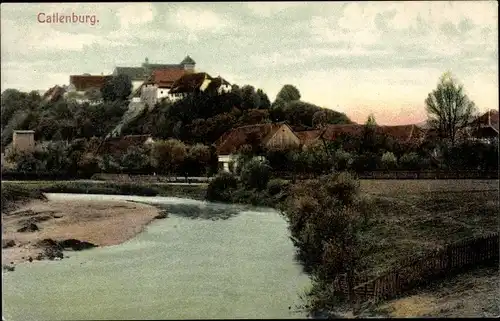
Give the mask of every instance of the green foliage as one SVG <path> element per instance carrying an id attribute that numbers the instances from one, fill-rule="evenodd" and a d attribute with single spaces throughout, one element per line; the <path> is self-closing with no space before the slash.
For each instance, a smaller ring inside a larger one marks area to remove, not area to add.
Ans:
<path id="1" fill-rule="evenodd" d="M 359 235 L 370 223 L 370 213 L 364 199 L 359 197 L 359 182 L 351 175 L 346 173 L 326 176 L 318 180 L 300 183 L 292 188 L 292 192 L 284 208 L 284 212 L 288 219 L 294 244 L 299 248 L 299 256 L 316 281 L 313 287 L 313 292 L 333 283 L 336 278 L 344 274 L 348 275 L 348 290 L 352 291 L 354 279 L 361 268 L 360 259 L 364 254 L 366 247 Z M 340 298 L 343 294 L 332 289 L 327 301 L 336 297 Z M 316 302 L 314 308 L 324 308 L 325 306 Z"/>
<path id="2" fill-rule="evenodd" d="M 141 172 L 145 170 L 149 169 L 150 165 L 150 156 L 149 158 L 150 151 L 144 147 L 130 146 L 125 154 L 121 158 L 119 164 L 125 171 L 130 172 Z"/>
<path id="3" fill-rule="evenodd" d="M 132 83 L 130 78 L 126 75 L 120 75 L 114 76 L 101 88 L 101 95 L 104 101 L 108 101 L 125 100 L 130 96 L 132 89 Z"/>
<path id="4" fill-rule="evenodd" d="M 270 196 L 275 196 L 281 193 L 287 193 L 290 186 L 290 184 L 288 181 L 281 179 L 272 179 L 268 182 L 267 187 L 267 191 Z"/>
<path id="5" fill-rule="evenodd" d="M 276 97 L 276 100 L 280 100 L 285 102 L 289 102 L 293 101 L 300 100 L 301 96 L 299 90 L 294 86 L 286 83 L 278 93 Z"/>
<path id="6" fill-rule="evenodd" d="M 420 165 L 420 159 L 417 153 L 413 152 L 409 152 L 411 153 L 406 153 L 400 157 L 399 161 L 402 168 L 406 170 L 415 170 L 419 169 Z"/>
<path id="7" fill-rule="evenodd" d="M 266 160 L 264 161 L 258 158 L 253 158 L 253 159 L 244 164 L 241 171 L 240 175 L 240 179 L 242 183 L 245 187 L 260 190 L 262 190 L 266 188 L 269 181 L 271 172 L 271 168 Z"/>
<path id="8" fill-rule="evenodd" d="M 388 170 L 395 169 L 397 166 L 397 159 L 393 152 L 385 152 L 382 156 L 381 158 L 381 162 L 384 169 Z"/>
<path id="9" fill-rule="evenodd" d="M 157 172 L 162 173 L 173 173 L 181 166 L 185 159 L 187 155 L 187 149 L 186 145 L 182 142 L 178 140 L 172 139 L 164 141 L 156 141 L 153 145 L 151 151 L 151 163 Z"/>
<path id="10" fill-rule="evenodd" d="M 447 139 L 454 145 L 457 138 L 457 134 L 459 130 L 466 127 L 471 123 L 473 116 L 476 111 L 476 106 L 468 97 L 464 91 L 463 85 L 458 84 L 457 80 L 449 73 L 445 73 L 440 79 L 436 89 L 429 93 L 425 101 L 428 118 L 428 124 L 439 133 L 440 137 Z"/>
<path id="11" fill-rule="evenodd" d="M 206 195 L 206 199 L 210 201 L 215 201 L 226 202 L 231 200 L 231 193 L 238 188 L 238 180 L 233 174 L 225 172 L 221 172 L 211 181 L 208 186 Z"/>
<path id="12" fill-rule="evenodd" d="M 206 173 L 211 159 L 211 152 L 209 147 L 202 144 L 197 144 L 190 147 L 189 148 L 187 155 L 184 161 L 183 167 L 183 171 L 184 171 L 186 175 L 193 176 L 197 176 Z"/>
<path id="13" fill-rule="evenodd" d="M 349 170 L 353 162 L 353 158 L 352 154 L 341 149 L 337 150 L 336 150 L 334 155 L 335 169 L 338 171 L 344 171 Z"/>

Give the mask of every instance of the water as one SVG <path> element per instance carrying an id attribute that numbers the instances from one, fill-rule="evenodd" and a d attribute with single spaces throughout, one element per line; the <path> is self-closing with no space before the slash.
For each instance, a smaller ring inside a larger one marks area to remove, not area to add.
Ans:
<path id="1" fill-rule="evenodd" d="M 126 199 L 138 201 L 150 201 L 168 208 L 171 215 L 166 219 L 154 222 L 142 233 L 133 239 L 120 245 L 70 253 L 70 258 L 59 261 L 44 261 L 18 265 L 15 271 L 3 274 L 3 315 L 7 320 L 162 319 L 259 318 L 303 318 L 306 314 L 294 312 L 296 303 L 300 303 L 299 295 L 310 285 L 309 279 L 294 260 L 294 248 L 290 240 L 286 222 L 278 213 L 269 209 L 213 204 L 178 198 L 113 196 L 65 195 L 50 194 L 48 198 L 81 199 Z M 215 218 L 222 216 L 228 219 L 211 220 L 210 216 Z"/>

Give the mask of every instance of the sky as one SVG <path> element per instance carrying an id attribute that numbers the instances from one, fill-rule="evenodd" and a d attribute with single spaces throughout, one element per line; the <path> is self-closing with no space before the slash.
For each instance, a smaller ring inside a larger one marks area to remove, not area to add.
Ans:
<path id="1" fill-rule="evenodd" d="M 196 70 L 222 76 L 230 82 L 241 86 L 247 84 L 264 90 L 272 101 L 283 85 L 292 84 L 298 88 L 304 101 L 345 113 L 354 121 L 363 122 L 372 113 L 379 124 L 403 124 L 416 123 L 426 120 L 424 99 L 436 87 L 440 76 L 449 70 L 462 83 L 469 98 L 474 101 L 480 111 L 499 108 L 498 69 L 498 5 L 497 1 L 424 2 L 385 2 L 251 2 L 103 3 L 1 4 L 1 89 L 14 88 L 25 91 L 46 90 L 52 86 L 68 84 L 70 74 L 110 74 L 116 66 L 140 66 L 148 56 L 150 63 L 178 63 L 188 54 L 196 61 Z M 49 17 L 56 13 L 60 15 L 89 16 L 82 22 L 48 23 Z"/>

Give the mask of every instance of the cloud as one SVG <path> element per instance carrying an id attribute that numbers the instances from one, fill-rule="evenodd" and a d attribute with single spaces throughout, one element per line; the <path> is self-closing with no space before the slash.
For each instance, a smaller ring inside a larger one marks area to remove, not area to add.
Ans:
<path id="1" fill-rule="evenodd" d="M 230 19 L 226 17 L 221 16 L 215 12 L 210 10 L 192 9 L 180 7 L 176 10 L 168 21 L 174 24 L 175 27 L 190 31 L 195 33 L 202 32 L 219 32 L 225 30 L 231 25 Z"/>
<path id="2" fill-rule="evenodd" d="M 134 4 L 128 4 L 117 10 L 117 15 L 119 18 L 122 28 L 128 28 L 134 26 L 141 25 L 153 21 L 154 13 L 153 7 L 151 3 L 136 3 Z"/>
<path id="3" fill-rule="evenodd" d="M 296 8 L 306 6 L 308 2 L 253 2 L 245 4 L 249 10 L 250 8 L 250 12 L 257 16 L 267 18 L 272 16 L 276 14 L 291 8 Z"/>

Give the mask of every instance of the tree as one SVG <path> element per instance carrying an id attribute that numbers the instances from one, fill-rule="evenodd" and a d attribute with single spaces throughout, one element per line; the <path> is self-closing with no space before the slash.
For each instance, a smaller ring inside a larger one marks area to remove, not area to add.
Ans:
<path id="1" fill-rule="evenodd" d="M 299 90 L 294 86 L 290 84 L 285 84 L 282 88 L 278 93 L 275 100 L 281 100 L 285 102 L 295 101 L 296 100 L 300 100 L 301 96 Z"/>
<path id="2" fill-rule="evenodd" d="M 84 95 L 86 99 L 87 99 L 92 102 L 97 102 L 101 100 L 102 98 L 102 94 L 100 90 L 95 88 L 90 88 L 92 89 L 87 90 Z"/>
<path id="3" fill-rule="evenodd" d="M 464 92 L 463 85 L 457 83 L 457 82 L 449 72 L 442 75 L 436 89 L 429 93 L 425 101 L 428 118 L 428 123 L 431 128 L 437 131 L 441 138 L 448 139 L 453 146 L 456 141 L 457 132 L 468 126 L 472 120 L 476 110 L 475 104 L 468 97 Z"/>
<path id="4" fill-rule="evenodd" d="M 262 109 L 268 109 L 271 107 L 271 103 L 270 100 L 267 95 L 262 89 L 258 89 L 256 93 L 258 95 L 260 99 L 260 103 L 259 108 Z"/>
<path id="5" fill-rule="evenodd" d="M 270 178 L 270 174 L 271 168 L 267 161 L 260 160 L 259 158 L 254 158 L 242 166 L 240 177 L 241 182 L 248 188 L 254 188 L 258 190 L 262 190 L 266 188 Z"/>
<path id="6" fill-rule="evenodd" d="M 250 85 L 246 85 L 241 88 L 242 96 L 242 100 L 241 109 L 244 110 L 254 109 L 258 109 L 260 105 L 260 97 L 256 92 L 254 87 Z"/>
<path id="7" fill-rule="evenodd" d="M 391 152 L 387 152 L 383 154 L 381 158 L 382 165 L 384 166 L 384 169 L 389 170 L 396 168 L 397 163 L 397 159 L 395 155 Z"/>
<path id="8" fill-rule="evenodd" d="M 126 100 L 130 96 L 132 89 L 132 83 L 130 77 L 126 75 L 117 75 L 119 76 L 114 76 L 109 80 L 105 84 L 101 89 L 101 94 L 104 101 Z"/>
<path id="9" fill-rule="evenodd" d="M 208 168 L 211 157 L 211 152 L 209 147 L 202 144 L 195 144 L 189 148 L 188 152 L 183 165 L 184 172 L 186 176 L 191 175 L 196 175 L 205 174 Z"/>
<path id="10" fill-rule="evenodd" d="M 183 142 L 174 139 L 170 139 L 165 141 L 157 141 L 153 144 L 151 152 L 151 163 L 158 172 L 166 172 L 171 174 L 176 171 L 185 159 L 187 154 L 187 149 Z"/>
<path id="11" fill-rule="evenodd" d="M 130 146 L 120 160 L 120 166 L 125 169 L 132 172 L 139 172 L 143 171 L 149 167 L 150 163 L 150 158 L 148 157 L 148 153 L 146 148 L 137 146 Z"/>

